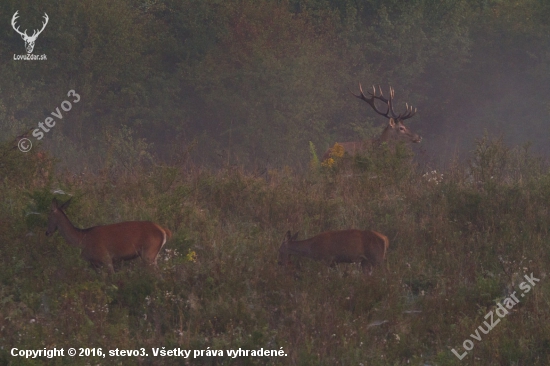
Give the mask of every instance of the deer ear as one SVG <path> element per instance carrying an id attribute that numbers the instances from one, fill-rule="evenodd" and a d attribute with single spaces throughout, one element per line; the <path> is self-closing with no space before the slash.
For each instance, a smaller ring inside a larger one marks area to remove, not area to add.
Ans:
<path id="1" fill-rule="evenodd" d="M 390 118 L 389 120 L 389 124 L 393 129 L 395 126 L 395 122 L 393 118 Z"/>
<path id="2" fill-rule="evenodd" d="M 287 240 L 291 240 L 291 231 L 290 230 L 288 231 L 287 232 L 285 236 L 286 241 Z"/>
<path id="3" fill-rule="evenodd" d="M 291 238 L 291 241 L 295 241 L 297 239 L 299 232 L 294 233 L 296 234 Z"/>

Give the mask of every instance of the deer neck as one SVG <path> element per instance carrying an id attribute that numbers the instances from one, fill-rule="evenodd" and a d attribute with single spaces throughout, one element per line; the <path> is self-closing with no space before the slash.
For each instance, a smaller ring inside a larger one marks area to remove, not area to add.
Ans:
<path id="1" fill-rule="evenodd" d="M 307 240 L 295 241 L 287 244 L 286 250 L 287 254 L 291 254 L 310 258 L 314 258 L 314 255 L 312 251 L 312 246 L 314 243 L 314 241 L 310 239 L 305 239 Z"/>
<path id="2" fill-rule="evenodd" d="M 58 224 L 58 229 L 60 233 L 67 242 L 72 245 L 78 247 L 83 247 L 83 240 L 85 235 L 83 231 L 77 228 L 73 225 L 65 214 L 60 210 L 60 218 Z"/>

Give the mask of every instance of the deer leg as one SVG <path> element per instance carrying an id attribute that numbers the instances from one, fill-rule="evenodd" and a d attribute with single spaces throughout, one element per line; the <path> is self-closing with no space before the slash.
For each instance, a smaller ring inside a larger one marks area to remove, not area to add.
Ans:
<path id="1" fill-rule="evenodd" d="M 148 251 L 150 252 L 140 253 L 140 256 L 146 267 L 150 269 L 156 270 L 158 269 L 157 260 L 158 255 L 160 251 L 160 250 L 156 251 L 150 250 Z"/>
<path id="2" fill-rule="evenodd" d="M 104 266 L 107 266 L 110 273 L 111 274 L 115 273 L 114 272 L 114 269 L 112 263 L 109 261 L 103 261 L 91 260 L 89 261 L 92 267 L 95 271 L 95 272 L 99 274 L 101 272 L 101 268 Z"/>
<path id="3" fill-rule="evenodd" d="M 101 263 L 93 261 L 91 261 L 89 262 L 91 266 L 95 271 L 97 273 L 99 273 L 99 268 L 101 267 Z"/>
<path id="4" fill-rule="evenodd" d="M 120 259 L 113 259 L 112 262 L 113 267 L 115 271 L 115 272 L 119 271 L 123 268 L 124 264 L 124 260 Z"/>
<path id="5" fill-rule="evenodd" d="M 364 274 L 367 275 L 367 273 L 370 277 L 372 275 L 373 265 L 368 261 L 364 259 L 361 262 L 362 269 Z"/>
<path id="6" fill-rule="evenodd" d="M 102 264 L 107 267 L 109 272 L 111 275 L 115 273 L 114 269 L 113 260 L 109 254 L 107 252 L 103 257 Z"/>

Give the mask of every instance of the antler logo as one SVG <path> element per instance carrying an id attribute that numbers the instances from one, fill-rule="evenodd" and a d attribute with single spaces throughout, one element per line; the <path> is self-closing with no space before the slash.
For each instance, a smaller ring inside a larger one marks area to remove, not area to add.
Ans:
<path id="1" fill-rule="evenodd" d="M 25 47 L 28 54 L 32 53 L 34 48 L 36 39 L 42 32 L 45 28 L 48 22 L 49 18 L 47 14 L 44 15 L 45 22 L 43 22 L 42 30 L 34 30 L 32 36 L 28 36 L 26 32 L 27 30 L 23 32 L 19 31 L 19 27 L 16 27 L 16 20 L 18 17 L 18 10 L 12 17 L 11 23 L 14 30 L 19 34 L 20 34 L 25 43 Z"/>

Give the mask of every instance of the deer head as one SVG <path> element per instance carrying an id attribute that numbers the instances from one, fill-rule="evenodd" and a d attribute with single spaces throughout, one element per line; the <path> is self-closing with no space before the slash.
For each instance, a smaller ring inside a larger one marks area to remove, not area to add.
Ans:
<path id="1" fill-rule="evenodd" d="M 19 31 L 19 27 L 16 27 L 16 20 L 19 16 L 18 15 L 18 10 L 12 17 L 11 23 L 14 30 L 19 34 L 20 34 L 25 43 L 25 47 L 28 54 L 32 53 L 34 48 L 36 39 L 42 32 L 45 28 L 48 22 L 49 18 L 47 14 L 44 15 L 45 22 L 43 22 L 42 30 L 34 30 L 32 36 L 28 36 L 26 32 L 27 30 L 23 32 Z"/>
<path id="2" fill-rule="evenodd" d="M 368 103 L 373 109 L 377 113 L 389 119 L 388 126 L 380 137 L 380 142 L 386 142 L 390 140 L 395 140 L 418 143 L 423 139 L 420 136 L 410 130 L 404 125 L 403 121 L 412 117 L 416 114 L 417 109 L 410 106 L 406 102 L 406 110 L 404 113 L 396 114 L 393 108 L 393 101 L 395 93 L 394 89 L 390 86 L 390 94 L 389 99 L 384 97 L 381 87 L 379 85 L 379 95 L 377 95 L 375 86 L 373 86 L 373 92 L 367 92 L 371 97 L 366 97 L 362 89 L 361 83 L 359 84 L 360 94 L 357 95 L 350 91 L 354 96 Z M 379 100 L 385 104 L 387 108 L 385 112 L 384 112 L 376 107 L 375 100 Z"/>
<path id="3" fill-rule="evenodd" d="M 403 121 L 414 116 L 418 110 L 407 104 L 405 113 L 396 114 L 393 108 L 394 89 L 390 87 L 390 99 L 384 97 L 382 90 L 379 85 L 379 95 L 377 95 L 375 87 L 373 85 L 373 92 L 368 92 L 370 97 L 365 96 L 361 84 L 359 84 L 360 94 L 357 95 L 350 91 L 352 95 L 366 102 L 379 114 L 388 118 L 388 124 L 380 136 L 374 139 L 360 141 L 338 142 L 344 149 L 346 153 L 353 156 L 366 150 L 370 147 L 379 145 L 381 143 L 406 142 L 419 143 L 422 139 L 419 135 L 411 131 L 404 125 Z M 333 155 L 333 148 L 329 148 L 324 154 L 322 159 L 325 161 Z M 383 102 L 387 108 L 385 112 L 376 106 L 375 100 Z"/>

